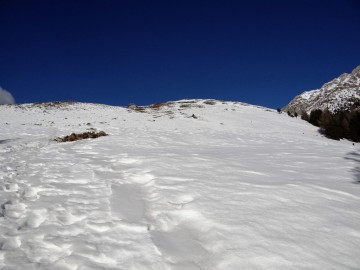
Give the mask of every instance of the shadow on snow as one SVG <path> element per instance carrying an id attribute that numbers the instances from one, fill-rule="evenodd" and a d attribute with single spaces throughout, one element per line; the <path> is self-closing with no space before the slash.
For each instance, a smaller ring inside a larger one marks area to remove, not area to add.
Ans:
<path id="1" fill-rule="evenodd" d="M 0 144 L 5 144 L 9 142 L 16 140 L 14 139 L 3 139 L 5 140 L 0 140 Z"/>
<path id="2" fill-rule="evenodd" d="M 350 160 L 356 162 L 356 165 L 352 170 L 355 180 L 355 183 L 360 184 L 360 153 L 355 152 L 353 151 L 348 153 L 345 158 L 346 160 Z"/>

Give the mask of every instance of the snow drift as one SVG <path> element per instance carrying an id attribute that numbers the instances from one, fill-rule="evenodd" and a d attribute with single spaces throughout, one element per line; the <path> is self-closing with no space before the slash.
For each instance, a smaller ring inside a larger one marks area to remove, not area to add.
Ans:
<path id="1" fill-rule="evenodd" d="M 0 107 L 0 269 L 168 269 L 277 269 L 359 269 L 360 223 L 360 163 L 359 146 L 346 141 L 332 141 L 319 135 L 316 128 L 305 122 L 268 109 L 235 102 L 184 100 L 179 102 L 161 103 L 148 107 L 124 108 L 82 103 L 29 104 Z M 110 136 L 72 142 L 54 143 L 53 138 L 88 130 L 104 130 Z"/>

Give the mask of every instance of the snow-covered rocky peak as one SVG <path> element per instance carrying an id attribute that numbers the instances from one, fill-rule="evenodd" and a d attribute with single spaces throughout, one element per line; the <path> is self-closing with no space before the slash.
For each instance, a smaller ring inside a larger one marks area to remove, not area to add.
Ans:
<path id="1" fill-rule="evenodd" d="M 345 73 L 325 84 L 319 89 L 307 91 L 295 97 L 288 105 L 284 107 L 284 111 L 297 112 L 305 111 L 309 112 L 315 109 L 328 109 L 333 112 L 341 110 L 347 110 L 359 107 L 360 105 L 360 65 L 349 74 Z"/>
<path id="2" fill-rule="evenodd" d="M 354 76 L 358 76 L 359 78 L 360 74 L 360 65 L 358 66 L 353 70 L 351 74 Z"/>

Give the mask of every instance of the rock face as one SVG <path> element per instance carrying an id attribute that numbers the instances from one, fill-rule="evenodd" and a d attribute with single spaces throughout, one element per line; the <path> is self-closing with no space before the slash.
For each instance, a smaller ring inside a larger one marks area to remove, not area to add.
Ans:
<path id="1" fill-rule="evenodd" d="M 329 82 L 325 84 L 319 89 L 304 92 L 300 95 L 296 96 L 288 105 L 283 108 L 284 111 L 296 112 L 299 113 L 303 111 L 309 112 L 315 109 L 322 109 L 320 110 L 328 109 L 332 112 L 343 110 L 349 110 L 355 108 L 360 108 L 360 66 L 358 66 L 349 74 L 345 73 Z"/>

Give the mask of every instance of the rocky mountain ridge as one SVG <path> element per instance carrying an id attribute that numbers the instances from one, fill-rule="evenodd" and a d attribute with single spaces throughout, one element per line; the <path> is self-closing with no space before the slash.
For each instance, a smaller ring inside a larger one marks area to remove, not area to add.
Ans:
<path id="1" fill-rule="evenodd" d="M 309 91 L 306 91 L 296 97 L 286 106 L 282 109 L 285 111 L 301 113 L 303 111 L 309 112 L 315 109 L 319 109 L 323 110 L 327 109 L 332 112 L 336 112 L 342 110 L 349 110 L 360 107 L 360 65 L 349 74 L 345 73 L 329 82 L 324 84 L 321 88 Z"/>

